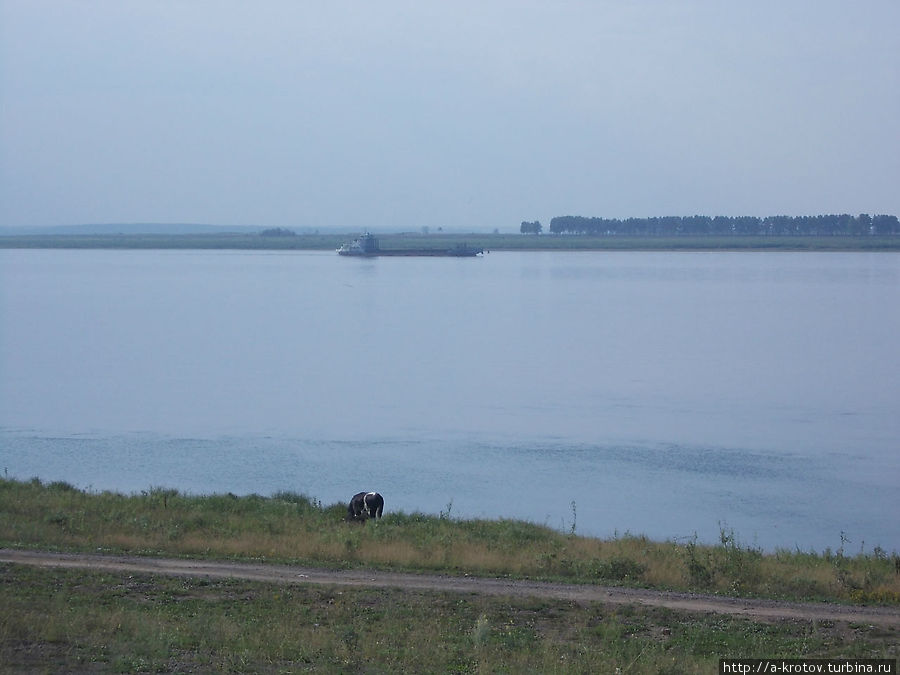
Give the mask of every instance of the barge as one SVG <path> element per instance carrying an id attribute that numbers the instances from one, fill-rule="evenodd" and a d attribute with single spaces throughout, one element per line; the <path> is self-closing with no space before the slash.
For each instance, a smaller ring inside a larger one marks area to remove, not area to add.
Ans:
<path id="1" fill-rule="evenodd" d="M 474 257 L 483 253 L 483 249 L 471 247 L 465 244 L 459 244 L 450 248 L 420 248 L 384 249 L 380 248 L 377 238 L 367 232 L 348 244 L 343 244 L 337 251 L 338 255 L 361 257 L 394 256 L 421 256 L 444 257 Z"/>

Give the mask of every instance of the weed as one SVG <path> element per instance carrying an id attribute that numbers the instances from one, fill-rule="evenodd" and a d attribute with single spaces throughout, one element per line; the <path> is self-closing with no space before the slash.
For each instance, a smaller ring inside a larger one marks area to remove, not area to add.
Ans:
<path id="1" fill-rule="evenodd" d="M 470 639 L 475 647 L 482 647 L 487 641 L 490 635 L 490 624 L 486 614 L 481 614 L 476 621 L 475 624 L 470 632 Z"/>
<path id="2" fill-rule="evenodd" d="M 759 565 L 762 555 L 760 551 L 753 549 L 741 547 L 738 543 L 733 530 L 726 531 L 724 527 L 720 527 L 720 546 L 714 570 L 715 574 L 720 575 L 733 593 L 743 593 L 757 586 L 759 581 L 760 575 Z"/>
<path id="3" fill-rule="evenodd" d="M 700 560 L 696 533 L 685 547 L 687 569 L 688 573 L 689 583 L 692 587 L 707 587 L 711 584 L 712 578 L 712 574 L 707 565 Z"/>

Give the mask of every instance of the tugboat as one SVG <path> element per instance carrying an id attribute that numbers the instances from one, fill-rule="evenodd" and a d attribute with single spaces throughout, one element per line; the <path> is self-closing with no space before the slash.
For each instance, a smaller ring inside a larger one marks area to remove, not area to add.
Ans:
<path id="1" fill-rule="evenodd" d="M 337 251 L 338 255 L 361 257 L 392 256 L 421 256 L 444 257 L 474 257 L 483 253 L 483 249 L 470 247 L 465 244 L 459 244 L 448 249 L 440 248 L 383 249 L 379 247 L 378 240 L 371 234 L 367 232 L 348 244 L 343 244 Z"/>

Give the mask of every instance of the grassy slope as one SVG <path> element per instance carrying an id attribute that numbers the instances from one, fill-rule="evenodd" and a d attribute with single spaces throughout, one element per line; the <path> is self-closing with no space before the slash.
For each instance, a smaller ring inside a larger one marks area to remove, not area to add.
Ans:
<path id="1" fill-rule="evenodd" d="M 659 609 L 587 607 L 561 601 L 498 598 L 378 589 L 354 590 L 300 586 L 287 588 L 241 581 L 214 581 L 37 569 L 0 565 L 0 665 L 0 670 L 213 670 L 367 672 L 616 672 L 715 672 L 718 657 L 897 657 L 898 632 L 870 627 L 798 622 L 767 624 L 742 619 L 692 615 Z M 518 521 L 466 521 L 415 514 L 389 514 L 380 522 L 354 525 L 343 522 L 344 505 L 324 506 L 302 496 L 284 493 L 271 498 L 224 495 L 191 497 L 160 488 L 138 495 L 83 492 L 65 484 L 0 480 L 0 546 L 297 561 L 327 566 L 373 566 L 486 574 L 505 574 L 761 594 L 897 602 L 900 585 L 888 556 L 784 553 L 769 556 L 737 545 L 728 534 L 718 547 L 651 542 L 636 536 L 607 542 L 573 536 Z"/>
<path id="2" fill-rule="evenodd" d="M 843 602 L 883 602 L 900 604 L 900 580 L 890 556 L 880 549 L 869 555 L 847 555 L 842 551 L 818 554 L 784 550 L 770 555 L 739 544 L 732 533 L 723 532 L 719 546 L 703 546 L 696 543 L 653 542 L 643 537 L 629 536 L 607 541 L 565 534 L 543 526 L 512 520 L 461 520 L 420 514 L 390 513 L 380 521 L 363 526 L 343 522 L 343 504 L 324 506 L 302 495 L 284 492 L 273 497 L 221 495 L 187 496 L 171 490 L 155 489 L 140 495 L 83 492 L 65 483 L 43 484 L 36 479 L 26 482 L 0 479 L 0 546 L 259 559 L 327 566 L 366 566 L 423 571 L 544 578 L 587 583 L 616 583 L 670 589 L 696 589 L 707 592 L 795 599 L 825 599 Z"/>

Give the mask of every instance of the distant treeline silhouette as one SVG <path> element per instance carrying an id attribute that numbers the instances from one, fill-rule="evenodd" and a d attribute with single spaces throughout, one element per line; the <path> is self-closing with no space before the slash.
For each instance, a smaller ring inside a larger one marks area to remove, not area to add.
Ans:
<path id="1" fill-rule="evenodd" d="M 583 234 L 613 236 L 741 235 L 782 236 L 839 236 L 900 235 L 900 222 L 895 215 L 875 215 L 861 214 L 857 216 L 843 214 L 839 215 L 798 216 L 771 216 L 763 218 L 748 216 L 735 217 L 721 216 L 677 216 L 642 218 L 612 219 L 594 217 L 568 216 L 555 217 L 551 219 L 549 229 L 551 234 Z"/>
<path id="2" fill-rule="evenodd" d="M 296 236 L 296 232 L 292 230 L 284 228 L 279 227 L 275 228 L 265 229 L 259 232 L 259 235 L 265 237 L 281 237 Z"/>

